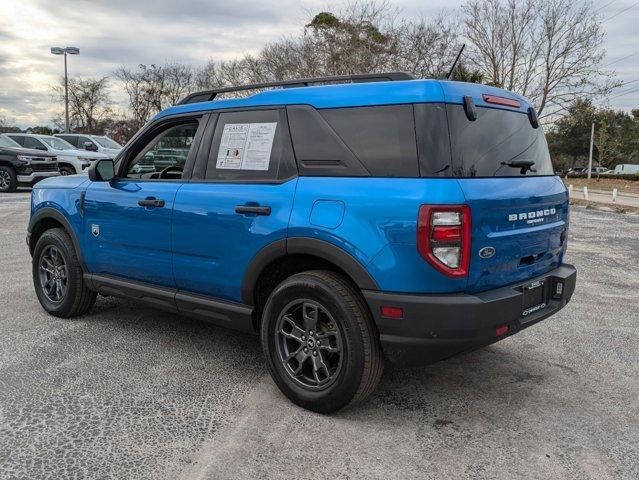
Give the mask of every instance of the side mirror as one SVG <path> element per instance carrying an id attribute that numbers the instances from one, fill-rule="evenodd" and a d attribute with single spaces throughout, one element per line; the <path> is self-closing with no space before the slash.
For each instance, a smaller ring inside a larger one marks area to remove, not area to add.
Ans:
<path id="1" fill-rule="evenodd" d="M 98 147 L 94 144 L 91 142 L 84 142 L 84 149 L 88 151 L 98 151 Z"/>
<path id="2" fill-rule="evenodd" d="M 107 182 L 111 180 L 115 177 L 114 163 L 112 159 L 99 159 L 92 163 L 88 170 L 88 175 L 90 180 L 94 182 L 102 181 Z"/>

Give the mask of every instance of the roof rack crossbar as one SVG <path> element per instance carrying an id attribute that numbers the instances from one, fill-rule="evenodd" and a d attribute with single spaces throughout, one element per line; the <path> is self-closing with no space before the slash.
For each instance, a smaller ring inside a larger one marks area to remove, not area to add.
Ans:
<path id="1" fill-rule="evenodd" d="M 349 82 L 358 83 L 367 82 L 388 81 L 411 80 L 415 78 L 410 74 L 405 72 L 385 72 L 387 73 L 369 74 L 341 75 L 290 80 L 250 84 L 231 87 L 224 87 L 216 89 L 197 92 L 190 94 L 178 102 L 177 105 L 209 101 L 213 100 L 218 94 L 223 93 L 268 88 L 273 87 L 291 88 L 298 87 L 305 87 L 311 84 L 322 83 Z"/>

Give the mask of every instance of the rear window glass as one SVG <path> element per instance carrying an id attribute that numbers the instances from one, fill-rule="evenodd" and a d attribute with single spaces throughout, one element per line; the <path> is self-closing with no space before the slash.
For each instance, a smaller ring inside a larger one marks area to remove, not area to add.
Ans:
<path id="1" fill-rule="evenodd" d="M 533 128 L 526 114 L 498 109 L 477 107 L 477 120 L 469 121 L 462 105 L 447 105 L 451 144 L 453 175 L 459 177 L 488 177 L 553 175 L 553 169 L 545 137 L 542 128 Z M 530 168 L 521 168 L 522 163 L 534 162 Z"/>

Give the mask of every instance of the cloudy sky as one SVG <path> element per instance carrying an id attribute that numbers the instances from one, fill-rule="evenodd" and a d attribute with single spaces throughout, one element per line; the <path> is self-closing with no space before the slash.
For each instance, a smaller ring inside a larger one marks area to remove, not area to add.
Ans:
<path id="1" fill-rule="evenodd" d="M 313 12 L 338 9 L 346 1 L 286 0 L 271 2 L 256 0 L 159 0 L 147 1 L 123 0 L 0 0 L 0 115 L 23 127 L 36 124 L 48 124 L 60 111 L 51 96 L 51 86 L 56 83 L 63 71 L 62 58 L 49 54 L 51 46 L 78 46 L 82 53 L 70 58 L 69 67 L 71 76 L 96 76 L 109 75 L 120 65 L 135 66 L 141 63 L 161 63 L 175 61 L 202 64 L 209 59 L 228 59 L 256 52 L 266 43 L 299 32 Z M 617 90 L 608 101 L 600 99 L 598 104 L 627 109 L 639 107 L 639 3 L 635 0 L 594 0 L 607 30 L 605 66 L 616 71 L 620 80 L 631 83 Z M 445 8 L 449 9 L 461 4 L 462 0 L 393 0 L 393 4 L 407 17 L 430 16 Z M 124 107 L 125 100 L 121 92 L 114 88 L 111 96 Z"/>

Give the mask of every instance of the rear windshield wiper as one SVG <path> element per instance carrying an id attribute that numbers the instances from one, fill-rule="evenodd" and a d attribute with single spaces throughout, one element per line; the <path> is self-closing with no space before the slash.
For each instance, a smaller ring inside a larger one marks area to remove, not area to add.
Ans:
<path id="1" fill-rule="evenodd" d="M 520 173 L 524 176 L 529 169 L 532 173 L 537 171 L 531 167 L 536 163 L 534 161 L 528 160 L 510 160 L 505 162 L 501 162 L 501 166 L 506 166 L 514 168 L 521 168 Z"/>

